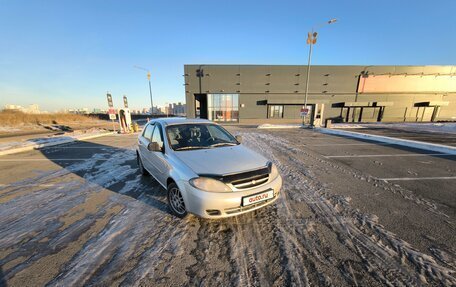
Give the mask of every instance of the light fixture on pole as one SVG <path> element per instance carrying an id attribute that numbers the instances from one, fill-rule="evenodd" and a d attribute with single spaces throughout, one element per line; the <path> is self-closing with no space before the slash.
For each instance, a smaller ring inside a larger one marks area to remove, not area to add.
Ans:
<path id="1" fill-rule="evenodd" d="M 154 111 L 153 100 L 151 86 L 151 74 L 149 70 L 145 68 L 138 66 L 134 66 L 134 68 L 142 70 L 147 71 L 147 77 L 149 85 L 149 91 L 151 103 L 151 114 L 152 116 Z"/>
<path id="2" fill-rule="evenodd" d="M 336 22 L 338 20 L 336 19 L 332 19 L 316 27 L 313 27 L 311 32 L 308 33 L 308 37 L 306 43 L 310 45 L 308 58 L 307 73 L 305 90 L 304 109 L 305 109 L 302 124 L 304 125 L 306 121 L 307 115 L 309 111 L 308 107 L 307 106 L 308 93 L 309 85 L 310 73 L 310 69 L 312 53 L 312 48 L 315 43 L 316 45 L 318 33 L 315 30 L 320 27 L 324 25 L 328 25 Z"/>

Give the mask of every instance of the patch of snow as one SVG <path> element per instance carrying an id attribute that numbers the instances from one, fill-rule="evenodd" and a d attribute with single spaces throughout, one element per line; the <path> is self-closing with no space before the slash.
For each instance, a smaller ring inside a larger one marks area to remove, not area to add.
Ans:
<path id="1" fill-rule="evenodd" d="M 53 143 L 66 142 L 70 140 L 77 140 L 84 137 L 101 134 L 107 131 L 101 129 L 97 129 L 93 128 L 88 130 L 82 131 L 76 131 L 71 133 L 67 133 L 59 135 L 53 135 L 41 138 L 35 138 L 22 141 L 7 142 L 0 144 L 0 151 L 2 151 L 30 146 L 48 144 Z"/>
<path id="2" fill-rule="evenodd" d="M 0 132 L 17 132 L 22 130 L 20 129 L 7 126 L 0 126 Z"/>
<path id="3" fill-rule="evenodd" d="M 358 124 L 349 124 L 345 123 L 339 124 L 333 124 L 332 127 L 336 129 L 339 128 L 343 129 L 354 128 L 386 128 L 404 130 L 410 130 L 419 131 L 432 132 L 445 133 L 456 134 L 456 122 L 448 122 L 446 123 L 380 123 Z"/>
<path id="4" fill-rule="evenodd" d="M 303 126 L 300 124 L 263 124 L 256 127 L 259 129 L 283 129 L 296 128 L 300 128 Z"/>

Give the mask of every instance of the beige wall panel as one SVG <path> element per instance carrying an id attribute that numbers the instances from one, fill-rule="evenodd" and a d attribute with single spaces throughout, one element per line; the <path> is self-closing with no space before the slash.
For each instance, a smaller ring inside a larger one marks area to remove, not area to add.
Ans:
<path id="1" fill-rule="evenodd" d="M 240 108 L 239 109 L 239 115 L 241 119 L 247 119 L 266 118 L 267 114 L 267 105 L 261 105 L 257 102 L 266 100 L 266 95 L 262 94 L 240 94 L 239 99 Z M 241 106 L 244 105 L 244 107 Z"/>
<path id="2" fill-rule="evenodd" d="M 241 77 L 240 75 L 241 82 L 240 89 L 242 93 L 264 93 L 270 88 L 266 84 L 270 82 L 269 76 L 266 75 L 270 73 L 269 66 L 252 66 L 246 65 L 248 66 L 241 66 L 240 71 Z"/>
<path id="3" fill-rule="evenodd" d="M 236 75 L 239 73 L 239 66 L 209 66 L 204 68 L 205 77 L 203 79 L 207 84 L 210 93 L 235 93 L 237 90 L 237 84 L 241 77 Z"/>

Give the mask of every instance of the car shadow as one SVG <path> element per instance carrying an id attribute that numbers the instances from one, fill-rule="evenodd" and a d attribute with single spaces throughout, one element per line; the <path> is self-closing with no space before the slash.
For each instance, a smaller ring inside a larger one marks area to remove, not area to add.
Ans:
<path id="1" fill-rule="evenodd" d="M 5 287 L 7 286 L 5 278 L 3 271 L 3 269 L 1 265 L 0 266 L 0 287 Z"/>
<path id="2" fill-rule="evenodd" d="M 140 174 L 136 159 L 136 151 L 130 147 L 119 147 L 84 141 L 78 141 L 73 143 L 60 145 L 41 149 L 41 152 L 47 159 L 83 179 L 90 184 L 95 184 L 110 191 L 127 196 L 142 202 L 164 213 L 172 215 L 166 201 L 166 190 L 151 176 L 144 176 Z"/>

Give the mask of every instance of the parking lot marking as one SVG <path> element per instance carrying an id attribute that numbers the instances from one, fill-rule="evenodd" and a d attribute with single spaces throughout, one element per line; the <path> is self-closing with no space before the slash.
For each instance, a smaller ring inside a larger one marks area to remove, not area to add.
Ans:
<path id="1" fill-rule="evenodd" d="M 333 144 L 304 144 L 301 146 L 361 146 L 365 145 L 369 146 L 376 145 L 394 145 L 390 143 L 335 143 Z"/>
<path id="2" fill-rule="evenodd" d="M 71 146 L 60 146 L 62 147 L 54 146 L 49 146 L 51 147 L 46 147 L 44 148 L 53 149 L 110 149 L 117 148 L 119 147 L 109 146 L 97 146 L 89 147 L 85 146 L 81 147 Z"/>
<path id="3" fill-rule="evenodd" d="M 456 179 L 456 176 L 451 176 L 449 177 L 429 177 L 411 178 L 379 178 L 379 180 L 388 181 L 404 181 L 421 180 L 447 180 Z"/>
<path id="4" fill-rule="evenodd" d="M 387 154 L 367 155 L 339 155 L 329 156 L 325 156 L 323 157 L 330 158 L 350 158 L 375 157 L 406 157 L 411 156 L 409 157 L 424 156 L 455 156 L 452 154 L 435 153 L 429 154 L 424 154 L 418 153 L 420 154 Z"/>
<path id="5" fill-rule="evenodd" d="M 57 186 L 54 184 L 0 184 L 0 187 L 52 187 Z"/>

